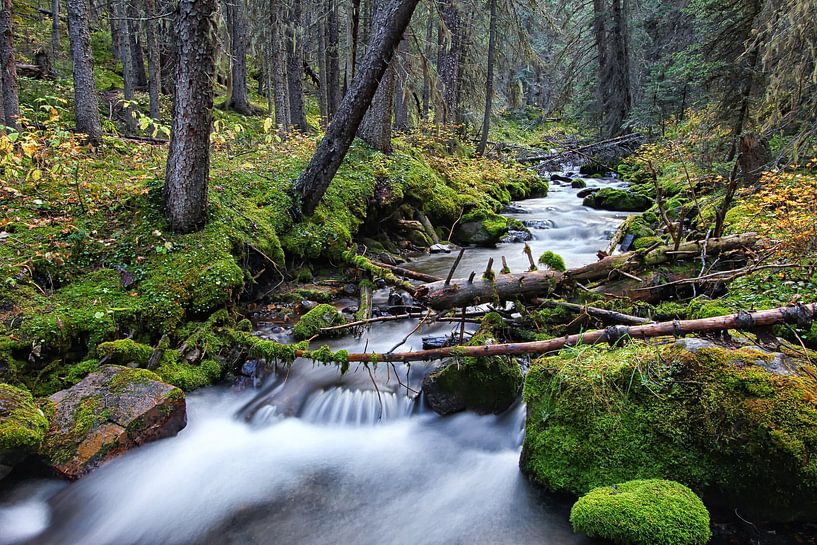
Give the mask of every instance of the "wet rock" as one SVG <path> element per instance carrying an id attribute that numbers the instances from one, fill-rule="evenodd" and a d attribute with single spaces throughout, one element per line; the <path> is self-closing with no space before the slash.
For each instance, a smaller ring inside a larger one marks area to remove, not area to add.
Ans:
<path id="1" fill-rule="evenodd" d="M 32 396 L 27 390 L 0 383 L 0 479 L 6 476 L 14 466 L 39 448 L 48 427 L 48 422 L 43 412 L 34 402 Z"/>
<path id="2" fill-rule="evenodd" d="M 456 344 L 454 337 L 450 335 L 446 336 L 430 336 L 422 337 L 422 349 L 425 350 L 441 348 L 449 346 Z"/>
<path id="3" fill-rule="evenodd" d="M 576 178 L 571 181 L 571 187 L 579 189 L 586 188 L 587 184 L 586 181 L 580 178 Z"/>
<path id="4" fill-rule="evenodd" d="M 531 212 L 520 205 L 514 203 L 511 203 L 504 206 L 501 211 L 502 214 L 527 214 Z"/>
<path id="5" fill-rule="evenodd" d="M 422 389 L 429 407 L 440 415 L 447 415 L 465 410 L 469 410 L 482 414 L 498 414 L 509 408 L 516 401 L 522 382 L 522 374 L 518 365 L 510 363 L 499 357 L 473 358 L 468 357 L 458 362 L 453 362 L 427 375 L 423 380 Z"/>
<path id="6" fill-rule="evenodd" d="M 385 280 L 381 278 L 377 278 L 374 282 L 375 286 L 377 289 L 381 289 L 386 288 L 387 284 Z"/>
<path id="7" fill-rule="evenodd" d="M 577 193 L 577 197 L 582 198 L 584 198 L 597 192 L 601 189 L 599 188 L 586 188 L 584 189 L 583 189 Z"/>
<path id="8" fill-rule="evenodd" d="M 501 242 L 506 243 L 520 243 L 529 241 L 533 239 L 532 234 L 526 230 L 524 231 L 510 230 L 506 236 L 501 239 Z"/>
<path id="9" fill-rule="evenodd" d="M 121 453 L 148 442 L 176 435 L 186 424 L 186 408 L 184 394 L 180 389 L 162 382 L 157 375 L 149 371 L 106 364 L 71 388 L 58 392 L 50 397 L 54 411 L 41 453 L 47 464 L 61 474 L 71 479 L 79 478 Z"/>
<path id="10" fill-rule="evenodd" d="M 631 211 L 638 212 L 646 210 L 652 205 L 652 201 L 649 197 L 633 192 L 616 189 L 605 188 L 584 198 L 583 205 L 598 209 L 617 211 Z"/>
<path id="11" fill-rule="evenodd" d="M 551 174 L 550 179 L 551 181 L 555 181 L 569 183 L 573 180 L 569 177 L 558 174 Z"/>
<path id="12" fill-rule="evenodd" d="M 557 227 L 553 220 L 526 220 L 522 223 L 524 223 L 525 227 L 533 229 L 551 229 Z"/>
<path id="13" fill-rule="evenodd" d="M 401 291 L 391 290 L 388 297 L 388 305 L 391 307 L 396 307 L 403 306 L 407 307 L 416 305 L 416 303 L 412 296 L 407 293 Z"/>
<path id="14" fill-rule="evenodd" d="M 327 304 L 321 304 L 303 315 L 293 329 L 293 335 L 298 340 L 305 340 L 321 333 L 321 329 L 323 328 L 346 323 L 344 316 L 334 306 Z"/>
<path id="15" fill-rule="evenodd" d="M 439 244 L 435 244 L 429 247 L 429 252 L 433 254 L 444 253 L 451 253 L 452 249 L 450 245 Z"/>
<path id="16" fill-rule="evenodd" d="M 300 303 L 300 310 L 308 312 L 318 306 L 319 303 L 315 302 L 317 301 L 306 300 L 302 300 Z"/>
<path id="17" fill-rule="evenodd" d="M 357 285 L 349 283 L 351 284 L 348 284 L 344 285 L 343 289 L 343 293 L 347 295 L 353 295 L 358 292 L 356 291 L 358 290 Z"/>

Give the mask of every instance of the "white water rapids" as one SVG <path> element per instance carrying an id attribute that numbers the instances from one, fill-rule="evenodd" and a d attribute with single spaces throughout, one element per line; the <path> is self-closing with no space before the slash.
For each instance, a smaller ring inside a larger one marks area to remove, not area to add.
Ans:
<path id="1" fill-rule="evenodd" d="M 358 369 L 341 378 L 338 371 L 299 360 L 288 374 L 270 377 L 259 390 L 239 393 L 227 388 L 211 388 L 188 396 L 189 425 L 176 437 L 149 444 L 120 457 L 72 485 L 53 480 L 22 480 L 0 494 L 0 544 L 99 545 L 265 544 L 454 545 L 458 544 L 557 545 L 589 543 L 573 534 L 567 519 L 569 504 L 539 492 L 518 472 L 525 406 L 517 405 L 499 417 L 461 414 L 443 418 L 422 408 L 422 400 L 395 379 L 395 370 L 413 390 L 418 390 L 426 365 L 378 367 L 376 392 L 366 371 Z M 608 234 L 625 215 L 584 209 L 572 188 L 554 185 L 549 197 L 519 203 L 532 213 L 514 215 L 521 220 L 550 220 L 550 229 L 532 229 L 534 256 L 549 248 L 564 256 L 569 267 L 595 260 L 595 251 L 606 247 Z M 387 351 L 414 328 L 415 322 L 393 322 L 374 326 L 360 340 L 349 337 L 331 342 L 332 349 Z M 491 249 L 470 249 L 459 268 L 460 276 L 483 268 L 488 258 L 506 254 L 514 272 L 528 269 L 521 243 Z M 426 256 L 415 265 L 421 270 L 440 274 L 446 273 L 454 256 Z M 438 324 L 414 334 L 399 350 L 419 349 L 421 335 L 446 333 L 459 325 Z"/>

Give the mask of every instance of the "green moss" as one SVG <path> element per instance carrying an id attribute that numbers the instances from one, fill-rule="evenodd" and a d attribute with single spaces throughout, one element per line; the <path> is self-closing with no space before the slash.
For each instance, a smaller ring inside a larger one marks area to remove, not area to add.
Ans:
<path id="1" fill-rule="evenodd" d="M 119 340 L 102 343 L 97 347 L 97 351 L 100 356 L 109 358 L 109 363 L 125 365 L 131 363 L 135 364 L 140 367 L 146 365 L 153 352 L 153 348 L 149 346 L 136 342 L 131 339 L 121 339 Z"/>
<path id="2" fill-rule="evenodd" d="M 538 262 L 540 264 L 546 265 L 549 269 L 562 272 L 567 271 L 566 266 L 564 260 L 560 255 L 555 253 L 551 251 L 546 251 L 539 257 Z"/>
<path id="3" fill-rule="evenodd" d="M 577 188 L 579 189 L 588 187 L 586 181 L 580 178 L 576 178 L 571 181 L 571 187 L 573 188 Z"/>
<path id="4" fill-rule="evenodd" d="M 609 188 L 604 188 L 584 198 L 583 205 L 589 207 L 607 210 L 622 211 L 643 211 L 649 208 L 652 204 L 652 199 L 638 193 Z"/>
<path id="5" fill-rule="evenodd" d="M 345 319 L 341 313 L 331 305 L 327 304 L 321 304 L 303 315 L 293 329 L 293 335 L 298 340 L 305 340 L 320 334 L 322 328 L 345 323 Z"/>
<path id="6" fill-rule="evenodd" d="M 810 368 L 809 374 L 781 375 L 770 372 L 773 356 L 753 349 L 702 348 L 693 353 L 676 346 L 653 347 L 633 342 L 621 349 L 579 348 L 535 361 L 526 378 L 524 392 L 528 415 L 521 465 L 524 472 L 551 490 L 582 494 L 593 488 L 634 479 L 657 477 L 676 480 L 696 490 L 708 490 L 748 513 L 768 521 L 817 517 L 817 463 L 810 453 L 817 452 L 817 382 L 814 368 L 804 361 L 795 364 Z"/>
<path id="7" fill-rule="evenodd" d="M 44 435 L 48 428 L 48 422 L 43 412 L 35 403 L 30 392 L 7 384 L 0 383 L 0 455 L 5 451 L 13 451 L 25 453 L 35 452 L 43 442 Z"/>
<path id="8" fill-rule="evenodd" d="M 653 236 L 645 236 L 637 238 L 633 241 L 633 249 L 638 250 L 647 248 L 651 247 L 655 245 L 663 245 L 664 241 L 661 237 Z"/>
<path id="9" fill-rule="evenodd" d="M 654 479 L 650 480 L 636 480 L 597 488 L 580 498 L 571 509 L 570 518 L 574 531 L 626 545 L 705 545 L 711 537 L 709 514 L 703 503 L 689 488 L 672 481 Z"/>
<path id="10" fill-rule="evenodd" d="M 156 374 L 160 377 L 162 381 L 173 385 L 185 391 L 191 391 L 214 383 L 221 378 L 222 368 L 218 362 L 212 359 L 205 359 L 198 365 L 193 365 L 179 360 L 175 358 L 163 359 L 161 364 L 156 370 Z"/>

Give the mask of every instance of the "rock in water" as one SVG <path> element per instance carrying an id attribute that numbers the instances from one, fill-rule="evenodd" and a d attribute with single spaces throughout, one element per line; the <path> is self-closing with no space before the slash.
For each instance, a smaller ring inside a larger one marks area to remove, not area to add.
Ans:
<path id="1" fill-rule="evenodd" d="M 30 454 L 34 453 L 41 445 L 45 432 L 48 427 L 48 422 L 44 414 L 35 404 L 31 395 L 28 391 L 5 384 L 0 383 L 0 480 L 10 472 L 14 465 Z"/>
<path id="2" fill-rule="evenodd" d="M 652 200 L 650 198 L 638 193 L 616 189 L 608 188 L 604 188 L 585 197 L 583 201 L 583 205 L 593 208 L 606 210 L 619 211 L 630 211 L 639 212 L 647 210 L 652 204 Z"/>
<path id="3" fill-rule="evenodd" d="M 71 388 L 53 394 L 49 399 L 54 405 L 50 428 L 46 435 L 42 453 L 47 463 L 58 472 L 71 479 L 82 477 L 108 460 L 130 449 L 148 442 L 176 435 L 186 424 L 186 407 L 184 393 L 180 389 L 162 382 L 160 378 L 150 371 L 106 364 Z"/>

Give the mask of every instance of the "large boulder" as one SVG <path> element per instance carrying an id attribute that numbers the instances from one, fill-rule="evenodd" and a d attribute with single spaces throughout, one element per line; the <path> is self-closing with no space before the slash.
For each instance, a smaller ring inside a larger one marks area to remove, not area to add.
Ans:
<path id="1" fill-rule="evenodd" d="M 39 449 L 48 426 L 48 421 L 44 413 L 35 403 L 31 395 L 28 391 L 5 384 L 0 383 L 0 480 L 10 472 L 14 465 L 30 454 L 34 453 Z"/>
<path id="2" fill-rule="evenodd" d="M 615 211 L 628 211 L 639 212 L 647 210 L 653 204 L 650 198 L 638 193 L 617 189 L 605 188 L 584 197 L 583 205 L 592 208 Z"/>
<path id="3" fill-rule="evenodd" d="M 176 435 L 186 424 L 186 407 L 184 393 L 178 388 L 165 383 L 155 374 L 150 371 L 106 364 L 71 388 L 55 393 L 49 398 L 53 405 L 53 417 L 41 453 L 47 464 L 64 476 L 75 479 L 88 473 L 110 459 L 130 449 L 148 442 Z"/>
<path id="4" fill-rule="evenodd" d="M 817 368 L 805 360 L 751 348 L 720 347 L 710 343 L 685 340 L 661 347 L 634 342 L 615 351 L 602 347 L 566 351 L 556 356 L 537 359 L 525 379 L 524 394 L 528 409 L 525 440 L 520 464 L 524 473 L 550 490 L 580 495 L 596 487 L 637 479 L 663 478 L 678 481 L 702 494 L 706 504 L 735 509 L 752 521 L 817 520 Z"/>
<path id="5" fill-rule="evenodd" d="M 458 244 L 465 245 L 473 245 L 490 247 L 501 241 L 504 236 L 508 234 L 509 227 L 507 218 L 495 213 L 483 210 L 479 210 L 470 212 L 464 215 L 460 223 L 454 233 L 454 239 Z"/>

